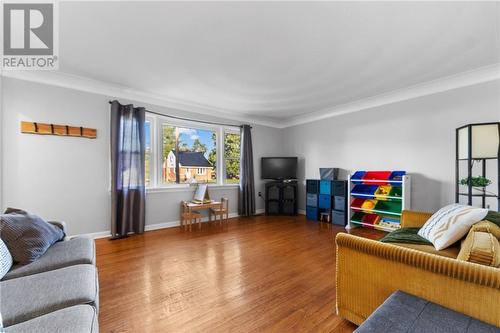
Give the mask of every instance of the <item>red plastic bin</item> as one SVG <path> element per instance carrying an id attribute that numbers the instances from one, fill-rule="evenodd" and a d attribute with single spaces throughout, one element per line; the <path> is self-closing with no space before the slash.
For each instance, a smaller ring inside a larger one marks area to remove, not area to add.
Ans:
<path id="1" fill-rule="evenodd" d="M 364 184 L 381 185 L 385 185 L 388 183 L 387 182 L 383 180 L 388 180 L 391 175 L 392 171 L 368 171 L 364 174 L 363 178 Z M 376 181 L 380 180 L 380 182 Z"/>
<path id="2" fill-rule="evenodd" d="M 354 198 L 351 203 L 351 207 L 352 209 L 361 210 L 361 205 L 364 203 L 365 199 L 361 198 Z"/>
<path id="3" fill-rule="evenodd" d="M 363 218 L 362 222 L 367 224 L 371 224 L 372 225 L 377 224 L 377 223 L 380 219 L 379 215 L 375 214 L 366 214 Z"/>

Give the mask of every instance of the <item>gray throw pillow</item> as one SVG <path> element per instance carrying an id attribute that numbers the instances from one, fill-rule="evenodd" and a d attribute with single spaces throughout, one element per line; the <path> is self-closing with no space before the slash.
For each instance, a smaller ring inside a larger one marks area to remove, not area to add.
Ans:
<path id="1" fill-rule="evenodd" d="M 13 213 L 0 215 L 0 234 L 1 238 L 5 243 L 11 254 L 14 262 L 23 264 L 32 262 L 44 254 L 49 247 L 56 242 L 63 239 L 65 235 L 62 230 L 48 223 L 36 215 L 28 214 L 17 214 Z"/>
<path id="2" fill-rule="evenodd" d="M 5 210 L 4 214 L 15 214 L 26 215 L 29 213 L 26 211 L 21 209 L 9 207 Z"/>
<path id="3" fill-rule="evenodd" d="M 0 281 L 10 269 L 11 268 L 13 263 L 13 259 L 7 247 L 4 242 L 0 238 Z"/>

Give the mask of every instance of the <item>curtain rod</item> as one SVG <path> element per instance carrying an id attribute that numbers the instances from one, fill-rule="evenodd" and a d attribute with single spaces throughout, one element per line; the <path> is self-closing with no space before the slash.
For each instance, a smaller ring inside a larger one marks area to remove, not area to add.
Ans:
<path id="1" fill-rule="evenodd" d="M 219 125 L 231 127 L 240 127 L 240 128 L 244 125 L 238 125 L 222 123 L 214 122 L 199 120 L 194 120 L 192 119 L 175 116 L 160 113 L 152 111 L 146 109 L 146 113 L 151 113 L 157 115 L 175 119 L 189 121 L 202 123 L 207 124 L 215 125 Z M 109 104 L 112 104 L 112 101 L 109 101 Z M 252 128 L 251 125 L 250 128 Z"/>

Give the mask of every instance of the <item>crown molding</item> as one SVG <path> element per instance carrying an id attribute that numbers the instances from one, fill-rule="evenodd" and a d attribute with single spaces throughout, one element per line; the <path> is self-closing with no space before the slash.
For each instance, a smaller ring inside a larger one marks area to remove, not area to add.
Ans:
<path id="1" fill-rule="evenodd" d="M 241 123 L 248 123 L 278 128 L 283 127 L 281 122 L 261 117 L 238 115 L 231 111 L 191 102 L 173 99 L 163 95 L 140 90 L 120 85 L 58 71 L 23 71 L 10 70 L 1 72 L 0 76 L 55 86 L 107 96 L 111 99 L 118 98 L 150 104 L 177 110 L 201 114 L 228 120 L 232 120 Z"/>
<path id="2" fill-rule="evenodd" d="M 451 90 L 483 83 L 500 79 L 500 63 L 491 65 L 460 73 L 430 81 L 367 98 L 326 109 L 299 116 L 289 118 L 285 123 L 285 127 L 289 127 L 312 122 L 338 116 L 361 111 L 385 105 L 443 92 Z"/>
<path id="3" fill-rule="evenodd" d="M 281 120 L 271 120 L 265 117 L 238 115 L 231 111 L 197 103 L 173 99 L 163 95 L 144 91 L 85 77 L 57 71 L 2 71 L 1 76 L 50 85 L 102 95 L 112 98 L 121 98 L 183 111 L 201 114 L 244 123 L 248 123 L 277 128 L 285 128 L 373 108 L 437 93 L 500 79 L 500 63 L 491 65 L 426 82 L 345 104 L 299 116 L 291 117 Z"/>

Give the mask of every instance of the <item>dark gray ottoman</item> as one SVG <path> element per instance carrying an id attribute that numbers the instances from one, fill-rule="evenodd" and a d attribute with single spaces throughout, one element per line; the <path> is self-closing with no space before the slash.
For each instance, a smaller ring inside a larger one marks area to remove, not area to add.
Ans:
<path id="1" fill-rule="evenodd" d="M 428 333 L 500 333 L 500 328 L 495 327 L 441 306 L 403 292 L 397 291 L 390 296 L 381 306 L 379 306 L 355 332 L 357 333 L 380 332 L 389 333 L 404 332 L 419 333 L 423 332 Z"/>

